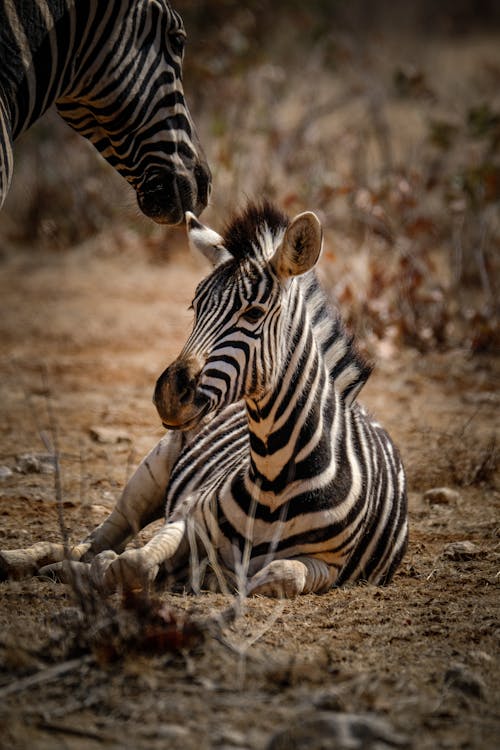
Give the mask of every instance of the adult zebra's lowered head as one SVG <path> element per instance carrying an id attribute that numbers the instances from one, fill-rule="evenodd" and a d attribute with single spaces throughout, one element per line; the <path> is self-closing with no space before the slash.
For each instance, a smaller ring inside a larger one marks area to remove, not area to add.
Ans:
<path id="1" fill-rule="evenodd" d="M 0 207 L 5 198 L 12 176 L 13 163 L 12 142 L 54 103 L 61 115 L 71 127 L 90 140 L 100 153 L 136 190 L 139 205 L 144 214 L 160 223 L 175 224 L 182 222 L 186 211 L 199 214 L 207 204 L 210 185 L 210 172 L 184 98 L 182 82 L 182 64 L 185 36 L 182 20 L 166 0 L 0 0 Z"/>

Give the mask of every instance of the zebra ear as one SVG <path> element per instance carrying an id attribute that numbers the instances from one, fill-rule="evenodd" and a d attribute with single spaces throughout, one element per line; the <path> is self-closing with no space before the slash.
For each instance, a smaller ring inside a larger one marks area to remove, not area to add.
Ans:
<path id="1" fill-rule="evenodd" d="M 322 247 L 322 228 L 319 220 L 313 212 L 303 212 L 294 218 L 287 228 L 282 242 L 271 259 L 271 265 L 280 278 L 287 278 L 305 273 L 315 265 L 320 255 Z"/>
<path id="2" fill-rule="evenodd" d="M 224 241 L 222 237 L 213 230 L 205 226 L 190 212 L 186 212 L 185 216 L 189 245 L 203 254 L 214 267 L 230 259 L 230 255 L 223 245 Z"/>

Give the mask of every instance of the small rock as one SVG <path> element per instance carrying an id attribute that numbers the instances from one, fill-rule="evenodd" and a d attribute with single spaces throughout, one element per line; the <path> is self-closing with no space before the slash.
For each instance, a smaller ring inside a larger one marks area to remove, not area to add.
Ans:
<path id="1" fill-rule="evenodd" d="M 154 728 L 154 735 L 164 739 L 172 741 L 185 740 L 189 735 L 189 730 L 185 727 L 181 725 L 171 724 L 160 724 Z"/>
<path id="2" fill-rule="evenodd" d="M 28 453 L 17 456 L 16 471 L 23 474 L 36 473 L 52 473 L 55 469 L 55 462 L 53 454 L 34 454 Z"/>
<path id="3" fill-rule="evenodd" d="M 4 465 L 0 466 L 0 480 L 4 480 L 14 475 L 12 471 L 8 466 Z"/>
<path id="4" fill-rule="evenodd" d="M 242 748 L 246 748 L 248 745 L 247 735 L 242 732 L 230 729 L 225 729 L 215 735 L 214 744 L 219 748 L 225 747 Z"/>
<path id="5" fill-rule="evenodd" d="M 335 712 L 344 710 L 345 707 L 341 697 L 336 689 L 332 688 L 333 689 L 320 690 L 312 695 L 312 703 L 316 709 L 324 711 L 333 711 Z"/>
<path id="6" fill-rule="evenodd" d="M 122 430 L 116 428 L 96 426 L 98 427 L 91 427 L 89 431 L 91 438 L 97 442 L 103 444 L 115 444 L 123 442 L 131 442 L 130 436 Z"/>
<path id="7" fill-rule="evenodd" d="M 385 720 L 375 715 L 325 712 L 318 712 L 300 718 L 283 730 L 276 733 L 271 739 L 267 746 L 266 750 L 388 750 L 392 748 L 407 748 L 411 746 L 409 740 L 395 731 Z"/>
<path id="8" fill-rule="evenodd" d="M 460 497 L 459 493 L 457 491 L 447 487 L 436 487 L 438 488 L 433 488 L 426 491 L 423 496 L 424 500 L 431 504 L 442 504 L 447 505 L 452 504 L 456 504 Z"/>
<path id="9" fill-rule="evenodd" d="M 455 664 L 447 670 L 444 677 L 444 681 L 446 685 L 470 697 L 479 699 L 483 699 L 485 695 L 485 685 L 482 679 L 478 676 L 470 671 L 464 666 L 460 664 Z"/>
<path id="10" fill-rule="evenodd" d="M 464 561 L 473 559 L 482 555 L 482 550 L 475 544 L 469 541 L 458 541 L 447 544 L 443 549 L 443 556 L 454 561 Z"/>

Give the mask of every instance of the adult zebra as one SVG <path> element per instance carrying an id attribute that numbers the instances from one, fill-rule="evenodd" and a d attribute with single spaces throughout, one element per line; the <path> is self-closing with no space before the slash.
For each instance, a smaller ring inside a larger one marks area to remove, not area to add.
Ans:
<path id="1" fill-rule="evenodd" d="M 207 204 L 210 181 L 210 173 L 185 101 L 182 86 L 182 62 L 185 34 L 181 19 L 166 0 L 0 0 L 0 208 L 11 183 L 13 167 L 13 141 L 28 128 L 55 102 L 59 112 L 72 128 L 90 140 L 100 153 L 136 190 L 140 208 L 148 216 L 161 223 L 175 224 L 182 222 L 187 209 L 198 215 Z"/>
<path id="2" fill-rule="evenodd" d="M 332 586 L 363 579 L 378 584 L 389 582 L 404 553 L 407 541 L 407 509 L 404 471 L 396 448 L 383 428 L 355 401 L 370 372 L 343 328 L 339 315 L 331 310 L 312 270 L 321 251 L 322 230 L 314 213 L 299 214 L 291 223 L 271 206 L 251 207 L 231 224 L 224 239 L 190 216 L 188 222 L 191 242 L 218 265 L 198 287 L 194 300 L 195 324 L 180 356 L 158 379 L 153 399 L 163 423 L 171 431 L 139 468 L 112 514 L 74 553 L 75 558 L 95 556 L 89 568 L 91 578 L 109 591 L 121 584 L 133 586 L 155 578 L 160 569 L 168 569 L 175 579 L 192 558 L 191 579 L 201 581 L 199 558 L 201 552 L 249 592 L 284 596 L 326 591 Z M 166 487 L 166 523 L 144 547 L 117 555 L 133 532 L 164 512 Z M 7 574 L 15 572 L 15 558 L 4 552 L 1 559 Z M 31 564 L 49 560 L 32 547 Z M 27 560 L 18 557 L 18 572 Z"/>

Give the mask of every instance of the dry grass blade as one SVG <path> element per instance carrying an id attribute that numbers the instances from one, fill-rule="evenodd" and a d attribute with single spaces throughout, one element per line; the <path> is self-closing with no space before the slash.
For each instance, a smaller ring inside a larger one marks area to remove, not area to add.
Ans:
<path id="1" fill-rule="evenodd" d="M 0 688 L 0 699 L 2 700 L 9 695 L 28 689 L 34 686 L 49 682 L 57 679 L 64 674 L 75 669 L 79 669 L 84 665 L 92 663 L 94 659 L 92 655 L 86 655 L 76 658 L 70 659 L 61 663 L 48 667 L 26 677 L 14 681 Z"/>

